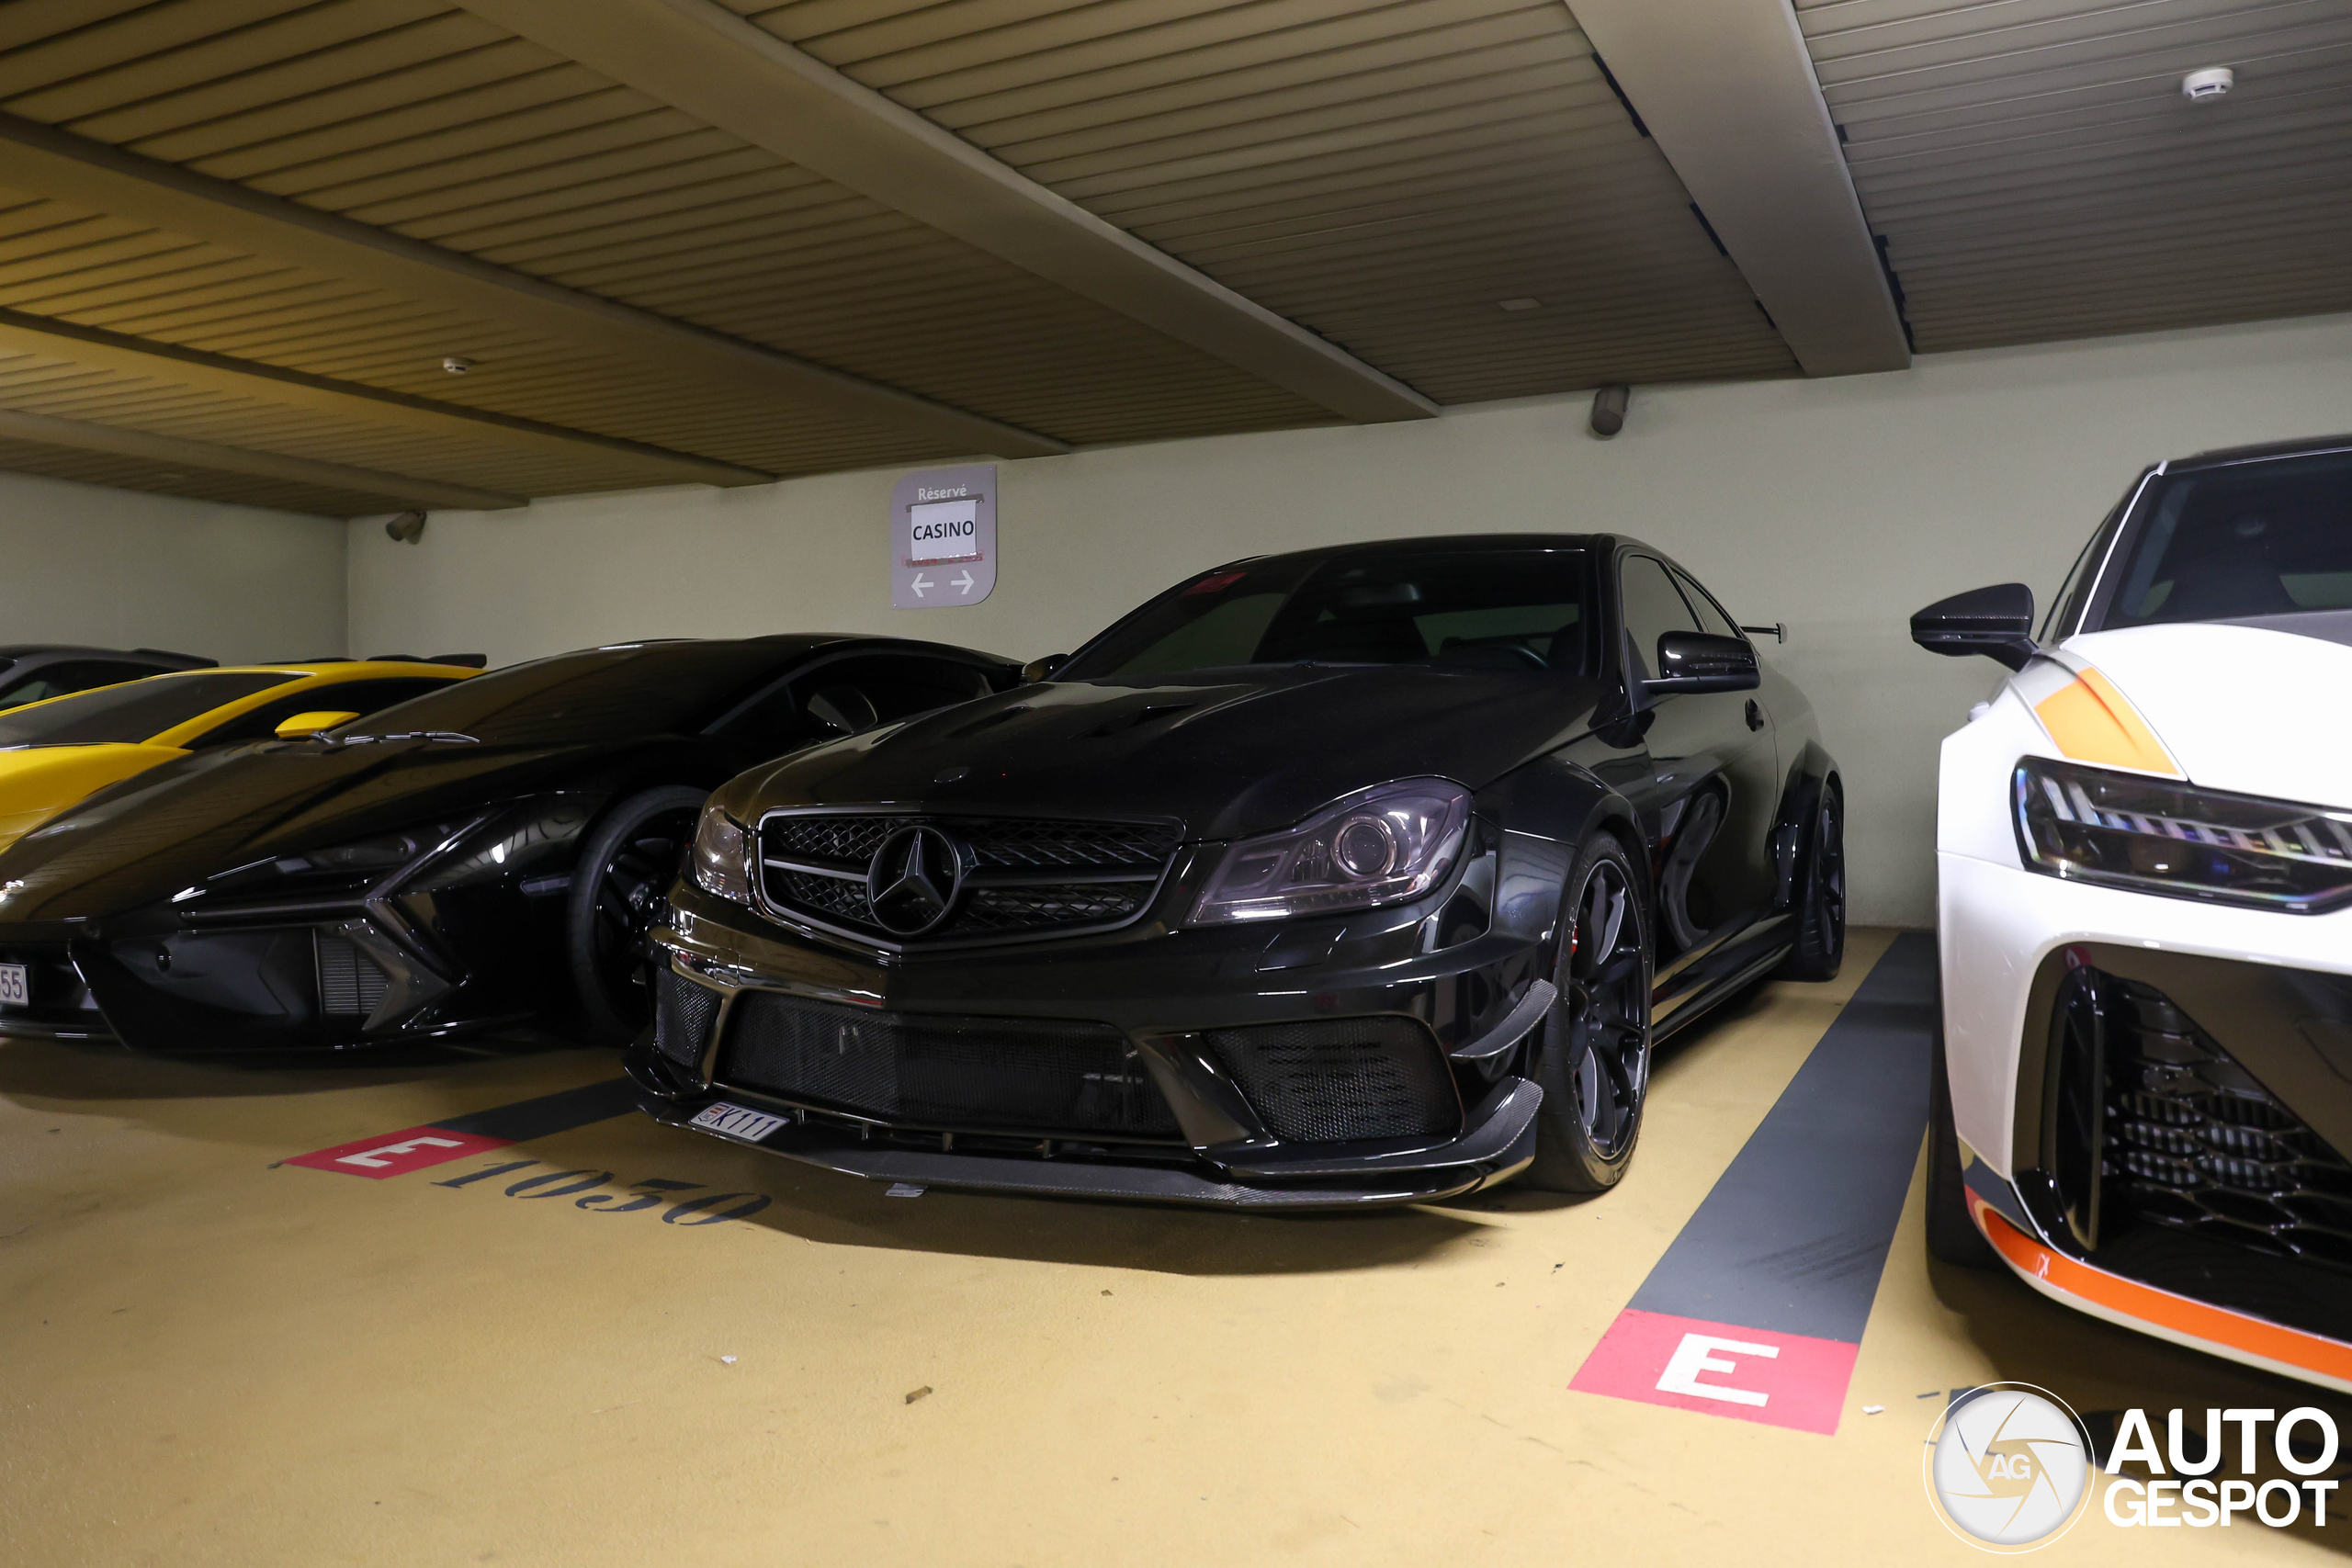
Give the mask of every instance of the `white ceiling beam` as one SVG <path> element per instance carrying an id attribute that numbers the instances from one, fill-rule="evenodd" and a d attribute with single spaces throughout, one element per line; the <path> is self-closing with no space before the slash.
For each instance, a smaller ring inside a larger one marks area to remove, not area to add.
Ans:
<path id="1" fill-rule="evenodd" d="M 594 458 L 599 472 L 628 476 L 627 481 L 647 485 L 689 483 L 738 487 L 773 482 L 775 474 L 642 444 L 412 396 L 7 310 L 0 310 L 0 350 L 114 370 L 173 385 L 194 387 L 319 412 L 356 422 L 571 459 Z"/>
<path id="2" fill-rule="evenodd" d="M 136 457 L 171 466 L 303 483 L 412 505 L 473 510 L 511 509 L 527 504 L 526 498 L 454 483 L 386 473 L 353 466 L 0 408 L 0 436 L 50 446 Z"/>
<path id="3" fill-rule="evenodd" d="M 1910 364 L 1902 322 L 1789 0 L 1573 0 L 1573 15 L 1807 374 L 1827 376 L 1900 369 Z"/>
<path id="4" fill-rule="evenodd" d="M 343 278 L 385 288 L 412 299 L 528 328 L 556 339 L 724 387 L 763 401 L 862 420 L 934 443 L 942 456 L 1032 457 L 1066 453 L 1065 443 L 742 340 L 552 283 L 345 218 L 14 116 L 0 113 L 0 182 L 24 190 Z"/>
<path id="5" fill-rule="evenodd" d="M 1351 421 L 1380 422 L 1434 416 L 1435 403 L 1342 349 L 1076 205 L 922 117 L 745 20 L 711 0 L 463 0 L 465 8 L 704 121 Z"/>

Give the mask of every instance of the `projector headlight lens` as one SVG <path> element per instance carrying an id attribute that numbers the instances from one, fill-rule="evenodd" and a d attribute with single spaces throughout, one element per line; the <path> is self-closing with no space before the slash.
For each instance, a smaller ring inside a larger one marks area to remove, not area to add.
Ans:
<path id="1" fill-rule="evenodd" d="M 2027 868 L 2056 876 L 2174 897 L 2298 913 L 2317 913 L 2352 898 L 2352 812 L 2201 789 L 2176 782 L 2029 757 L 2020 760 L 2012 774 L 2015 819 L 2021 856 Z"/>
<path id="2" fill-rule="evenodd" d="M 1228 845 L 1192 913 L 1189 923 L 1197 926 L 1270 919 L 1374 907 L 1418 897 L 1444 879 L 1458 859 L 1470 816 L 1470 795 L 1461 786 L 1439 779 L 1416 779 L 1383 785 L 1336 801 L 1296 828 Z"/>

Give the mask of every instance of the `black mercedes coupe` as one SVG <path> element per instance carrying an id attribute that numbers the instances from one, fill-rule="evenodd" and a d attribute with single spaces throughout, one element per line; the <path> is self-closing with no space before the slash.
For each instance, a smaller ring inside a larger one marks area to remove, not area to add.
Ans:
<path id="1" fill-rule="evenodd" d="M 788 750 L 1014 685 L 1012 666 L 967 650 L 882 637 L 781 637 L 625 644 L 547 658 L 483 674 L 300 741 L 266 741 L 198 752 L 106 789 L 0 851 L 0 1034 L 117 1039 L 141 1051 L 231 1053 L 382 1046 L 530 1024 L 624 1043 L 650 1018 L 642 942 L 712 784 Z"/>
<path id="2" fill-rule="evenodd" d="M 1176 585 L 1014 690 L 801 751 L 723 785 L 702 813 L 685 876 L 655 927 L 657 1021 L 628 1056 L 652 1116 L 838 1170 L 916 1184 L 1253 1207 L 1345 1207 L 1447 1197 L 1517 1176 L 1551 1190 L 1601 1190 L 1619 1180 L 1636 1146 L 1654 1042 L 1767 973 L 1828 978 L 1844 945 L 1840 784 L 1806 703 L 1688 572 L 1648 546 L 1612 536 L 1498 536 L 1405 540 L 1237 561 Z"/>

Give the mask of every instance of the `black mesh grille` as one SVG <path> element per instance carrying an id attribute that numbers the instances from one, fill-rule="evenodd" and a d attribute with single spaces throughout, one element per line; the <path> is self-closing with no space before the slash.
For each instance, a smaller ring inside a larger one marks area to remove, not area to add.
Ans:
<path id="1" fill-rule="evenodd" d="M 1209 1032 L 1206 1041 L 1274 1136 L 1285 1142 L 1342 1142 L 1452 1133 L 1459 1126 L 1460 1104 L 1453 1082 L 1429 1031 L 1416 1021 L 1394 1017 L 1327 1021 Z"/>
<path id="2" fill-rule="evenodd" d="M 314 952 L 321 1012 L 333 1016 L 365 1016 L 373 1012 L 387 994 L 388 981 L 384 972 L 364 950 L 346 939 L 322 931 L 314 932 Z"/>
<path id="3" fill-rule="evenodd" d="M 655 1038 L 656 1051 L 682 1066 L 698 1069 L 718 1007 L 719 992 L 681 977 L 668 971 L 658 975 Z"/>
<path id="4" fill-rule="evenodd" d="M 2352 1269 L 2352 1167 L 2159 991 L 2143 984 L 2106 976 L 2100 984 L 2106 1021 L 2106 1086 L 2101 1167 L 2102 1234 L 2144 1220 L 2278 1254 Z"/>
<path id="5" fill-rule="evenodd" d="M 726 1034 L 718 1078 L 727 1083 L 897 1123 L 949 1129 L 989 1129 L 1040 1134 L 1175 1139 L 1179 1126 L 1125 1035 L 1110 1024 L 1064 1021 L 971 1018 L 888 1012 L 759 992 L 739 998 Z"/>
<path id="6" fill-rule="evenodd" d="M 921 943 L 1116 927 L 1143 914 L 1179 841 L 1179 829 L 1170 825 L 1008 818 L 922 818 L 908 815 L 808 813 L 770 816 L 763 828 L 763 886 L 773 905 L 831 925 L 900 941 L 874 919 L 865 880 L 874 854 L 894 832 L 920 824 L 939 828 L 958 846 L 963 887 L 944 922 L 911 940 Z M 1125 877 L 1131 880 L 1047 880 L 1058 871 L 1091 879 Z"/>

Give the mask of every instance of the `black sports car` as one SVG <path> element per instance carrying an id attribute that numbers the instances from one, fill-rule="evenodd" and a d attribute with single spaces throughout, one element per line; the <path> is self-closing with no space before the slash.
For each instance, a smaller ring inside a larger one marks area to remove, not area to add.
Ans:
<path id="1" fill-rule="evenodd" d="M 1771 969 L 1816 979 L 1835 973 L 1843 945 L 1840 789 L 1803 695 L 1769 669 L 1713 597 L 1659 552 L 1624 538 L 1513 536 L 1398 541 L 1239 561 L 1178 584 L 1020 689 L 796 754 L 725 784 L 703 812 L 687 875 L 656 929 L 658 1023 L 628 1055 L 651 1114 L 842 1171 L 910 1182 L 1236 1205 L 1340 1206 L 1452 1195 L 1517 1174 L 1564 1190 L 1612 1186 L 1635 1147 L 1653 1041 Z"/>
<path id="2" fill-rule="evenodd" d="M 140 1050 L 235 1052 L 410 1043 L 530 1022 L 570 1024 L 619 1043 L 639 1031 L 650 1014 L 641 941 L 711 786 L 747 766 L 799 746 L 1012 685 L 1013 667 L 967 650 L 894 639 L 791 636 L 623 645 L 562 655 L 490 672 L 303 740 L 232 746 L 169 762 L 101 792 L 0 852 L 0 1032 L 117 1038 Z"/>
<path id="3" fill-rule="evenodd" d="M 217 660 L 155 649 L 113 649 L 74 645 L 0 645 L 0 709 L 167 672 L 215 667 Z"/>

